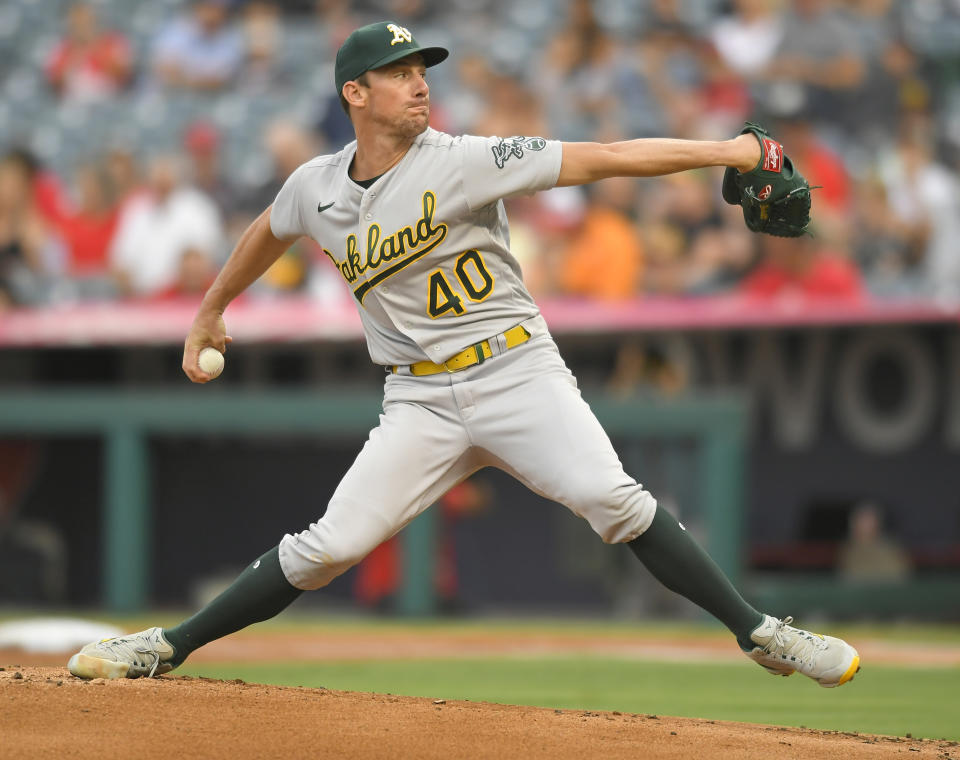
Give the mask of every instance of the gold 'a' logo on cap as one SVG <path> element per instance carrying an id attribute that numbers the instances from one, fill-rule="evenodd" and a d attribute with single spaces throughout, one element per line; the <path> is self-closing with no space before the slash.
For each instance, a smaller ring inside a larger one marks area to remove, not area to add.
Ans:
<path id="1" fill-rule="evenodd" d="M 390 44 L 392 46 L 396 44 L 401 44 L 405 42 L 410 43 L 412 40 L 411 32 L 406 28 L 393 24 L 388 24 L 386 27 L 388 31 L 392 32 L 394 36 Z"/>

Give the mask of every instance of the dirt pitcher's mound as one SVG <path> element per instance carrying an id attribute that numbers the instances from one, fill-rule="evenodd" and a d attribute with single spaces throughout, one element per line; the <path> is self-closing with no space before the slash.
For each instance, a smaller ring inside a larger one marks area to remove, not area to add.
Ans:
<path id="1" fill-rule="evenodd" d="M 815 758 L 853 760 L 910 753 L 911 758 L 960 757 L 956 743 L 902 739 L 635 714 L 549 709 L 264 685 L 186 677 L 88 682 L 71 677 L 64 668 L 4 666 L 0 674 L 0 754 L 4 758 L 190 758 L 319 757 L 334 758 L 530 758 L 571 759 L 664 758 Z"/>

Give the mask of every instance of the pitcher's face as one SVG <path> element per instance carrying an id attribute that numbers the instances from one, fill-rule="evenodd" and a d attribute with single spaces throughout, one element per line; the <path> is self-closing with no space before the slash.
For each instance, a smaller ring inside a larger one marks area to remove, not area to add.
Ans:
<path id="1" fill-rule="evenodd" d="M 425 76 L 426 69 L 420 54 L 413 54 L 387 65 L 367 72 L 369 86 L 365 88 L 370 118 L 386 132 L 414 138 L 427 128 L 429 117 L 429 89 Z"/>

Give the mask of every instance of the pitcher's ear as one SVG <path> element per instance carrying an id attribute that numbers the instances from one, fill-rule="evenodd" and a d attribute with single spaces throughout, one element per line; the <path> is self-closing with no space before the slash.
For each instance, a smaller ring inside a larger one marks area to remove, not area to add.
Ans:
<path id="1" fill-rule="evenodd" d="M 349 105 L 356 107 L 361 107 L 365 105 L 367 96 L 365 91 L 356 80 L 350 80 L 345 83 L 342 90 L 342 95 Z"/>

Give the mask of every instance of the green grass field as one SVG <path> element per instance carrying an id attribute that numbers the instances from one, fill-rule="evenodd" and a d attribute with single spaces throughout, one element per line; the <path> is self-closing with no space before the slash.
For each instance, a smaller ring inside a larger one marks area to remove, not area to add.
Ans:
<path id="1" fill-rule="evenodd" d="M 852 683 L 838 689 L 824 689 L 798 674 L 788 678 L 773 677 L 748 662 L 692 663 L 679 664 L 603 657 L 559 655 L 529 658 L 507 657 L 319 663 L 288 662 L 185 665 L 179 673 L 219 678 L 240 678 L 252 682 L 551 707 L 668 715 L 892 735 L 960 740 L 960 668 L 904 667 L 867 663 Z M 538 630 L 593 632 L 599 637 L 631 629 L 619 624 L 472 622 L 427 625 L 431 630 L 488 631 L 495 637 L 531 635 Z M 956 626 L 848 626 L 837 632 L 854 640 L 866 638 L 918 645 L 960 642 Z M 673 634 L 679 639 L 716 634 L 715 629 L 696 625 L 632 626 L 641 635 Z M 326 623 L 327 630 L 408 631 L 418 623 Z M 276 622 L 276 630 L 311 630 L 309 625 Z M 323 637 L 322 625 L 315 634 Z"/>
<path id="2" fill-rule="evenodd" d="M 316 663 L 225 664 L 184 667 L 179 672 L 217 678 L 240 678 L 252 682 L 468 700 L 553 707 L 658 714 L 893 735 L 960 740 L 957 699 L 960 694 L 960 669 L 943 670 L 873 666 L 859 674 L 852 684 L 833 690 L 823 689 L 802 676 L 777 678 L 743 664 L 673 664 L 590 658 L 502 659 L 492 659 Z"/>

